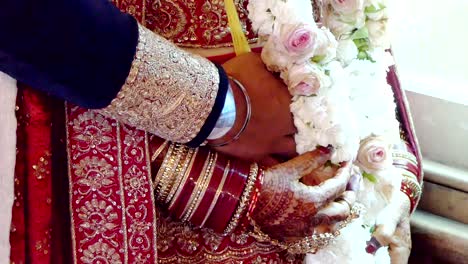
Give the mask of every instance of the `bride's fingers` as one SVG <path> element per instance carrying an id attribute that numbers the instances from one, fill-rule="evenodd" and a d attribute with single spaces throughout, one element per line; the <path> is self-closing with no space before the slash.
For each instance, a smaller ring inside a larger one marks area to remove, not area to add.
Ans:
<path id="1" fill-rule="evenodd" d="M 359 174 L 355 174 L 351 175 L 350 179 L 346 187 L 346 190 L 357 191 L 359 190 L 362 178 L 363 177 Z"/>
<path id="2" fill-rule="evenodd" d="M 337 172 L 336 176 L 330 179 L 329 179 L 317 186 L 306 186 L 300 182 L 296 184 L 298 189 L 302 189 L 302 192 L 307 199 L 307 202 L 313 203 L 316 208 L 321 208 L 342 195 L 345 190 L 350 177 L 350 166 L 349 164 L 344 167 L 340 168 Z"/>
<path id="3" fill-rule="evenodd" d="M 320 147 L 313 151 L 301 155 L 287 162 L 278 165 L 271 168 L 270 172 L 274 174 L 285 175 L 282 177 L 288 177 L 291 179 L 296 180 L 300 179 L 304 175 L 309 173 L 318 168 L 322 166 L 330 159 L 331 155 L 331 150 L 327 148 Z"/>
<path id="4" fill-rule="evenodd" d="M 338 166 L 323 166 L 321 167 L 316 169 L 309 174 L 308 174 L 301 178 L 301 182 L 309 186 L 319 185 L 321 183 L 335 176 L 335 175 L 339 168 Z"/>
<path id="5" fill-rule="evenodd" d="M 403 263 L 407 263 L 411 252 L 411 242 L 410 223 L 409 219 L 405 219 L 400 224 L 397 229 L 392 240 L 392 242 L 389 247 L 389 252 L 392 264 Z"/>
<path id="6" fill-rule="evenodd" d="M 332 202 L 322 209 L 314 216 L 313 221 L 314 226 L 326 225 L 327 226 L 332 226 L 336 223 L 344 220 L 348 217 L 350 213 L 350 209 L 349 205 L 345 202 Z"/>
<path id="7" fill-rule="evenodd" d="M 393 198 L 392 203 L 385 208 L 378 216 L 376 222 L 376 227 L 375 231 L 373 235 L 382 245 L 386 246 L 390 244 L 396 229 L 399 223 L 408 216 L 409 210 L 409 201 L 403 192 L 398 192 L 396 197 Z"/>

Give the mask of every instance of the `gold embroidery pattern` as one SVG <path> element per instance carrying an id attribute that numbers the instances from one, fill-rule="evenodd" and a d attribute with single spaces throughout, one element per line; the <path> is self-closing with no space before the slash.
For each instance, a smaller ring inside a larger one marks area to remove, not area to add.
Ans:
<path id="1" fill-rule="evenodd" d="M 83 263 L 90 264 L 98 263 L 121 264 L 123 263 L 120 255 L 116 249 L 103 242 L 97 242 L 90 246 L 85 250 L 84 249 L 83 255 L 80 259 Z"/>
<path id="2" fill-rule="evenodd" d="M 267 260 L 272 263 L 301 263 L 303 256 L 287 256 L 277 248 L 269 244 L 257 242 L 250 236 L 234 233 L 229 236 L 222 236 L 205 229 L 194 229 L 191 225 L 174 222 L 166 216 L 160 218 L 155 215 L 155 208 L 149 169 L 148 137 L 145 133 L 126 126 L 122 126 L 110 119 L 102 119 L 97 114 L 75 107 L 67 107 L 68 152 L 70 157 L 77 157 L 70 160 L 70 189 L 75 261 L 87 263 L 104 259 L 109 263 L 156 263 L 156 255 L 160 263 L 237 263 L 241 261 L 245 263 L 253 263 L 260 259 Z M 79 140 L 77 136 L 87 126 L 94 128 L 85 131 L 93 131 L 88 138 L 108 137 L 108 153 L 102 153 L 94 148 L 77 148 L 75 144 L 83 144 L 83 140 Z M 95 119 L 88 119 L 91 115 Z M 156 234 L 158 239 L 156 246 Z"/>
<path id="3" fill-rule="evenodd" d="M 151 191 L 151 182 L 148 152 L 147 137 L 145 133 L 122 125 L 115 121 L 104 117 L 94 112 L 76 107 L 67 106 L 67 146 L 69 158 L 70 193 L 72 220 L 72 231 L 74 243 L 75 263 L 79 261 L 85 263 L 157 263 L 154 202 Z"/>
<path id="4" fill-rule="evenodd" d="M 255 241 L 252 237 L 241 234 L 234 233 L 229 236 L 223 236 L 215 233 L 208 229 L 196 229 L 187 224 L 175 222 L 164 212 L 161 209 L 158 214 L 157 222 L 158 242 L 158 259 L 160 264 L 179 263 L 195 264 L 228 263 L 302 263 L 303 259 L 303 255 L 289 255 L 281 251 L 276 247 L 269 244 Z"/>
<path id="5" fill-rule="evenodd" d="M 117 247 L 120 245 L 114 240 L 116 237 L 116 229 L 119 225 L 118 222 L 119 218 L 117 213 L 113 207 L 112 204 L 108 203 L 104 200 L 93 199 L 90 201 L 86 201 L 83 206 L 77 209 L 78 217 L 81 221 L 80 227 L 85 234 L 85 238 L 79 243 L 85 243 L 99 235 L 106 239 L 111 244 L 115 247 Z"/>
<path id="6" fill-rule="evenodd" d="M 186 1 L 176 0 L 161 0 L 152 2 L 148 7 L 148 11 L 146 15 L 146 20 L 148 28 L 166 38 L 171 40 L 178 45 L 184 47 L 201 47 L 205 48 L 212 47 L 221 47 L 232 46 L 232 41 L 229 30 L 223 0 L 190 0 Z M 235 0 L 241 23 L 250 43 L 256 42 L 257 39 L 248 21 L 247 0 Z"/>
<path id="7" fill-rule="evenodd" d="M 227 23 L 227 16 L 224 10 L 224 0 L 156 0 L 112 0 L 121 10 L 130 14 L 137 18 L 140 23 L 169 40 L 182 47 L 202 48 L 232 47 L 232 40 Z M 249 42 L 254 44 L 258 39 L 255 33 L 252 29 L 248 16 L 247 6 L 248 0 L 234 0 L 242 26 Z M 315 21 L 320 21 L 321 16 L 320 11 L 321 3 L 317 0 L 311 0 L 313 6 Z"/>
<path id="8" fill-rule="evenodd" d="M 93 111 L 89 111 L 82 114 L 72 121 L 73 129 L 76 133 L 73 138 L 77 142 L 72 146 L 73 152 L 72 160 L 75 160 L 87 153 L 100 154 L 104 156 L 111 150 L 112 137 L 110 135 L 113 129 L 110 122 L 102 116 L 97 114 Z"/>
<path id="9" fill-rule="evenodd" d="M 169 140 L 182 143 L 187 143 L 197 135 L 211 111 L 217 94 L 219 82 L 219 76 L 217 68 L 210 62 L 202 57 L 190 54 L 182 50 L 163 38 L 154 34 L 147 29 L 139 26 L 140 35 L 136 55 L 126 83 L 116 97 L 109 106 L 100 111 L 106 115 Z"/>

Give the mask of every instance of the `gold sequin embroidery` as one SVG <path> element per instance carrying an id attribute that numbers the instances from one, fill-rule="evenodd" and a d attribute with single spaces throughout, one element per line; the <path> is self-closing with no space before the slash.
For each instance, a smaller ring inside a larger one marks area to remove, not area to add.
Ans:
<path id="1" fill-rule="evenodd" d="M 205 122 L 214 104 L 218 89 L 219 81 L 219 74 L 217 68 L 208 60 L 197 55 L 193 55 L 178 48 L 173 44 L 140 25 L 139 30 L 139 42 L 133 64 L 125 84 L 117 96 L 108 107 L 101 109 L 101 113 L 138 128 L 152 133 L 169 140 L 182 143 L 187 143 L 195 137 Z"/>

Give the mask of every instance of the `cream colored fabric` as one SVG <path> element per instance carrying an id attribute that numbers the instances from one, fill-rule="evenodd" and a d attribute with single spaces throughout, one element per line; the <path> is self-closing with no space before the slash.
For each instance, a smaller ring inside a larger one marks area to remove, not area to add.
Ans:
<path id="1" fill-rule="evenodd" d="M 0 158 L 0 242 L 0 263 L 9 263 L 10 248 L 9 239 L 12 211 L 12 207 L 14 199 L 14 175 L 16 143 L 16 124 L 15 107 L 17 90 L 16 81 L 4 73 L 0 72 Z"/>

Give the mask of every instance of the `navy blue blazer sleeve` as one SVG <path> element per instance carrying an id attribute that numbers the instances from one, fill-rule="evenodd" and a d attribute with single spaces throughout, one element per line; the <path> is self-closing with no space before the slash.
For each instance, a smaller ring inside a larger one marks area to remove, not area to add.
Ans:
<path id="1" fill-rule="evenodd" d="M 138 42 L 138 24 L 132 16 L 123 13 L 108 0 L 0 0 L 0 70 L 22 82 L 42 91 L 74 103 L 83 107 L 94 109 L 106 107 L 116 96 L 125 82 L 130 70 Z M 193 145 L 197 145 L 208 136 L 220 114 L 227 88 L 226 74 L 220 68 L 220 75 L 221 79 L 217 102 L 205 125 Z"/>
<path id="2" fill-rule="evenodd" d="M 129 15 L 121 13 L 110 1 L 100 0 L 2 0 L 0 10 L 0 70 L 33 87 L 88 108 L 99 108 L 107 106 L 116 95 L 125 81 L 132 62 L 138 40 L 138 33 L 137 22 Z"/>

